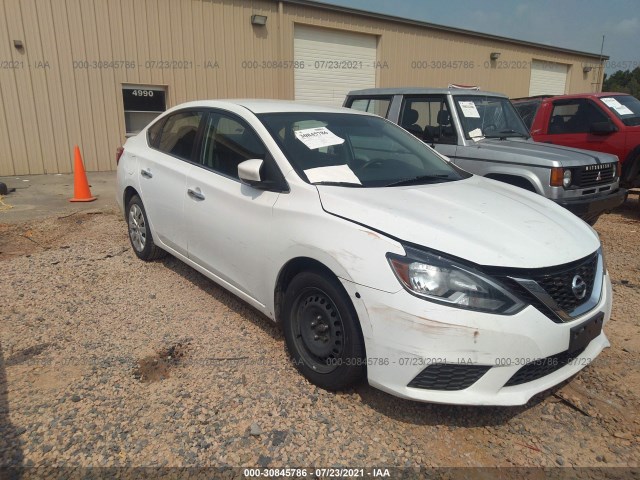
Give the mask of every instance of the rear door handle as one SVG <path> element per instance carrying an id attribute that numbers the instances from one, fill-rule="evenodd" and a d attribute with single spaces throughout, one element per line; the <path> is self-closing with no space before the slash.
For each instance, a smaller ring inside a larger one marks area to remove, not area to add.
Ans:
<path id="1" fill-rule="evenodd" d="M 202 193 L 199 188 L 193 189 L 189 188 L 187 191 L 188 195 L 195 199 L 200 200 L 205 200 L 205 197 Z"/>
<path id="2" fill-rule="evenodd" d="M 141 173 L 142 176 L 148 178 L 152 178 L 153 176 L 150 170 L 150 169 L 146 168 L 148 169 L 142 169 L 140 173 Z"/>

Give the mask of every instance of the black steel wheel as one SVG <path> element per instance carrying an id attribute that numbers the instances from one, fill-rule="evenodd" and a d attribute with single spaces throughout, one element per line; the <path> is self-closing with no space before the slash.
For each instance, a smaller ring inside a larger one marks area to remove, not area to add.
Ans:
<path id="1" fill-rule="evenodd" d="M 319 272 L 303 272 L 295 277 L 287 288 L 283 306 L 283 325 L 287 347 L 298 370 L 311 382 L 325 389 L 336 390 L 344 389 L 362 380 L 366 372 L 366 365 L 364 343 L 355 310 L 344 289 L 336 279 Z"/>

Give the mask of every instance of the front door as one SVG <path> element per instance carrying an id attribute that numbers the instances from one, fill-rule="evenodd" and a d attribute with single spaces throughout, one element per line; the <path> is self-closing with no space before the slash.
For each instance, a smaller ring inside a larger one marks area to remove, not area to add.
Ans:
<path id="1" fill-rule="evenodd" d="M 458 139 L 455 127 L 452 120 L 450 107 L 446 95 L 431 95 L 427 96 L 409 96 L 404 98 L 400 114 L 399 125 L 426 143 L 440 153 L 448 157 L 455 163 Z"/>
<path id="2" fill-rule="evenodd" d="M 187 180 L 188 197 L 185 204 L 185 216 L 188 223 L 187 229 L 189 258 L 230 285 L 256 300 L 259 304 L 264 305 L 269 295 L 273 295 L 273 291 L 267 287 L 265 280 L 272 235 L 272 208 L 280 193 L 257 189 L 242 183 L 238 177 L 238 164 L 249 159 L 270 160 L 266 147 L 252 128 L 236 115 L 220 111 L 211 111 L 206 118 L 199 158 L 199 164 L 190 171 Z"/>

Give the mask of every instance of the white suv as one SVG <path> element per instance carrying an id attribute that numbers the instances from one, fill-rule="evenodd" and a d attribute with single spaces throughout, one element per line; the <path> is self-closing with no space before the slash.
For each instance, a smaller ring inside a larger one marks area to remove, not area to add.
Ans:
<path id="1" fill-rule="evenodd" d="M 522 189 L 469 174 L 396 125 L 380 117 L 351 110 L 311 106 L 293 102 L 248 100 L 190 102 L 169 110 L 118 150 L 117 199 L 127 219 L 132 248 L 140 259 L 151 260 L 169 252 L 281 324 L 293 363 L 308 380 L 325 389 L 343 389 L 366 377 L 371 385 L 404 398 L 445 403 L 509 405 L 524 404 L 531 396 L 561 382 L 589 364 L 609 343 L 601 328 L 610 318 L 612 294 L 598 236 L 587 224 L 553 202 Z"/>

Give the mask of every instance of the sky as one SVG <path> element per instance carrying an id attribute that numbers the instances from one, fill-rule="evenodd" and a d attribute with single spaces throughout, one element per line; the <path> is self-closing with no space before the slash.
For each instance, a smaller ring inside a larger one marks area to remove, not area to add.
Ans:
<path id="1" fill-rule="evenodd" d="M 603 54 L 611 57 L 605 70 L 609 75 L 617 70 L 632 69 L 640 65 L 640 0 L 538 0 L 534 1 L 512 0 L 454 0 L 444 1 L 422 0 L 320 0 L 326 3 L 470 30 L 598 54 L 600 53 L 603 34 L 605 38 Z"/>

